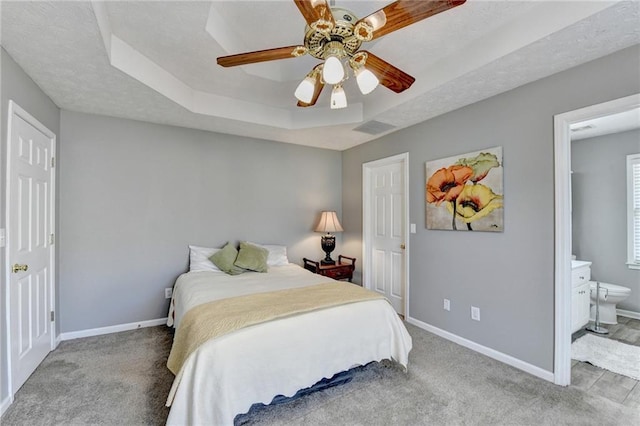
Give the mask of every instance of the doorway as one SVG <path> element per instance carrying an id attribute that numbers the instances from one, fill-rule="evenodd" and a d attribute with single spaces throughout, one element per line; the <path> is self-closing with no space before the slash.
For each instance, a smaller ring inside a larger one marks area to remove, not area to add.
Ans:
<path id="1" fill-rule="evenodd" d="M 572 247 L 571 200 L 571 125 L 576 123 L 626 111 L 640 106 L 640 94 L 635 94 L 627 97 L 560 114 L 554 117 L 554 156 L 555 218 L 555 295 L 554 384 L 569 386 L 571 378 L 571 263 Z"/>
<path id="2" fill-rule="evenodd" d="M 6 316 L 8 327 L 8 342 L 9 386 L 11 398 L 51 350 L 55 348 L 55 320 L 54 316 L 55 286 L 54 240 L 55 185 L 54 156 L 57 136 L 32 116 L 10 100 L 8 112 L 7 163 L 6 195 L 7 207 L 6 214 L 7 240 L 5 280 Z"/>
<path id="3" fill-rule="evenodd" d="M 409 153 L 404 153 L 363 164 L 363 287 L 379 292 L 387 297 L 398 314 L 408 317 L 409 271 L 409 203 L 408 199 L 409 161 Z"/>

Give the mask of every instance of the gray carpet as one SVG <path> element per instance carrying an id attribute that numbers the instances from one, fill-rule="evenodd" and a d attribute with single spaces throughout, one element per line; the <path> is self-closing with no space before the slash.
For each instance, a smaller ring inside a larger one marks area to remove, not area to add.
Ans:
<path id="1" fill-rule="evenodd" d="M 236 425 L 338 425 L 421 425 L 426 424 L 479 425 L 497 424 L 512 425 L 625 425 L 640 424 L 640 411 L 572 387 L 564 388 L 556 386 L 452 343 L 412 326 L 406 325 L 415 342 L 407 375 L 390 362 L 372 364 L 358 369 L 349 383 L 309 395 L 291 402 L 275 406 L 255 406 L 247 413 L 236 417 Z M 166 327 L 154 327 L 127 332 L 63 342 L 58 349 L 50 354 L 17 394 L 14 403 L 1 419 L 2 425 L 79 425 L 83 424 L 120 425 L 164 424 L 168 411 L 163 405 L 173 377 L 164 366 L 173 336 Z"/>
<path id="2" fill-rule="evenodd" d="M 55 351 L 51 352 L 17 393 L 14 402 L 1 419 L 2 426 L 11 425 L 83 425 L 94 424 L 111 425 L 164 424 L 169 410 L 163 406 L 174 376 L 165 366 L 173 337 L 167 327 L 162 326 L 62 342 Z"/>

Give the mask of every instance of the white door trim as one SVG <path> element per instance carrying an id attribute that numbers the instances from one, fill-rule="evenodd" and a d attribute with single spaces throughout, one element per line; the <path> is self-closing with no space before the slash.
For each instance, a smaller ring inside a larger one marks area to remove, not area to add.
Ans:
<path id="1" fill-rule="evenodd" d="M 571 377 L 571 268 L 570 261 L 572 252 L 571 215 L 571 143 L 570 124 L 625 111 L 640 105 L 640 93 L 630 96 L 564 113 L 554 116 L 554 169 L 555 209 L 555 293 L 554 384 L 569 386 Z"/>
<path id="2" fill-rule="evenodd" d="M 405 253 L 404 272 L 405 280 L 403 292 L 404 296 L 404 317 L 409 319 L 409 291 L 410 287 L 409 260 L 410 259 L 409 222 L 409 152 L 404 153 L 381 159 L 363 163 L 363 243 L 363 254 L 362 279 L 363 287 L 371 289 L 370 277 L 372 277 L 370 253 L 368 249 L 371 244 L 372 237 L 369 231 L 372 221 L 370 206 L 371 183 L 371 175 L 372 169 L 382 166 L 401 162 L 404 166 L 404 198 L 403 202 L 404 214 L 404 227 L 403 231 L 404 235 Z"/>
<path id="3" fill-rule="evenodd" d="M 56 135 L 12 100 L 10 100 L 8 109 L 6 149 L 5 204 L 5 222 L 6 234 L 5 257 L 5 268 L 3 272 L 5 279 L 5 314 L 7 349 L 6 355 L 8 370 L 7 383 L 10 395 L 10 403 L 14 397 L 12 380 L 13 370 L 11 348 L 11 309 L 10 302 L 11 298 L 10 279 L 11 262 L 9 249 L 12 236 L 11 234 L 10 211 L 9 203 L 11 195 L 10 175 L 11 171 L 11 140 L 14 121 L 15 116 L 20 117 L 51 140 L 52 154 L 55 158 L 56 148 Z M 55 244 L 51 244 L 50 273 L 50 311 L 55 311 Z M 55 167 L 50 168 L 51 177 L 50 198 L 51 202 L 50 219 L 54 233 L 55 227 L 56 192 L 55 177 Z M 51 340 L 50 345 L 51 350 L 55 349 L 56 344 L 55 327 L 57 318 L 49 323 Z"/>

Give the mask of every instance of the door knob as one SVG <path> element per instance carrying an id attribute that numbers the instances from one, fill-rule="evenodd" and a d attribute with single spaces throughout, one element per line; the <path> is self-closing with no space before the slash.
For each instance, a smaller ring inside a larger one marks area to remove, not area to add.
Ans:
<path id="1" fill-rule="evenodd" d="M 400 246 L 400 248 L 404 250 L 405 249 L 405 245 L 403 242 Z"/>
<path id="2" fill-rule="evenodd" d="M 22 265 L 18 264 L 14 264 L 12 267 L 13 274 L 14 273 L 18 273 L 16 272 L 25 271 L 25 273 L 28 269 L 28 265 L 24 264 Z"/>

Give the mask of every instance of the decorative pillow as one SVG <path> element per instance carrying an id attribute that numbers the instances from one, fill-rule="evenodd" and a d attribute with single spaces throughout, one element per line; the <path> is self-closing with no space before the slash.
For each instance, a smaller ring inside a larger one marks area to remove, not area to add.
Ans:
<path id="1" fill-rule="evenodd" d="M 221 270 L 226 273 L 232 275 L 237 275 L 247 271 L 244 269 L 234 265 L 234 261 L 235 262 L 238 255 L 238 251 L 231 243 L 227 243 L 223 248 L 215 253 L 211 256 L 209 258 L 210 261 Z"/>
<path id="2" fill-rule="evenodd" d="M 190 272 L 197 271 L 208 271 L 221 272 L 208 258 L 221 249 L 215 248 L 211 248 L 195 246 L 189 245 L 190 253 Z"/>
<path id="3" fill-rule="evenodd" d="M 250 244 L 267 249 L 269 253 L 267 260 L 267 266 L 281 266 L 288 265 L 289 263 L 287 255 L 287 250 L 286 246 L 279 245 L 261 244 L 250 242 Z"/>
<path id="4" fill-rule="evenodd" d="M 269 251 L 266 249 L 247 242 L 241 242 L 239 252 L 234 264 L 240 268 L 247 269 L 258 272 L 267 272 L 268 268 L 267 261 Z"/>

